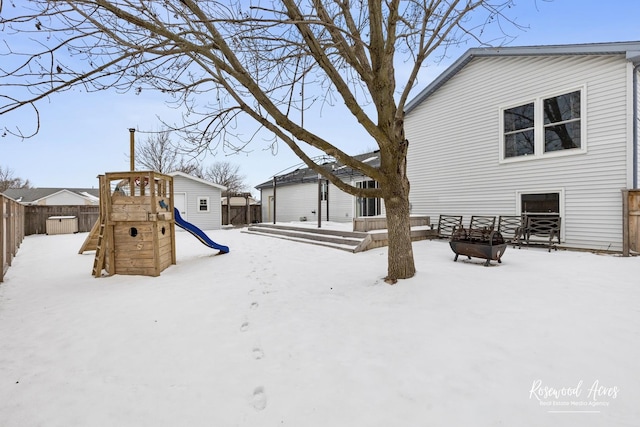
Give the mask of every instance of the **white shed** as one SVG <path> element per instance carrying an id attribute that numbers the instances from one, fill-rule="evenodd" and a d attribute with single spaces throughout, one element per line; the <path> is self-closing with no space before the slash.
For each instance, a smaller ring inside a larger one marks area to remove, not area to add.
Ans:
<path id="1" fill-rule="evenodd" d="M 179 211 L 183 219 L 203 230 L 221 229 L 222 224 L 222 215 L 221 206 L 222 192 L 226 190 L 226 187 L 187 174 L 182 172 L 173 172 L 168 174 L 173 177 L 174 197 L 174 205 Z"/>

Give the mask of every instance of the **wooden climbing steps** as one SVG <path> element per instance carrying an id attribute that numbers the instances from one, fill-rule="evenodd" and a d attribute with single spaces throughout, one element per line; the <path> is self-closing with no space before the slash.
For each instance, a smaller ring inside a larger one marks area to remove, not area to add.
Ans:
<path id="1" fill-rule="evenodd" d="M 106 248 L 104 244 L 105 244 L 104 234 L 105 230 L 105 223 L 100 223 L 99 230 L 94 261 L 92 273 L 94 277 L 101 277 L 105 264 L 105 252 Z"/>

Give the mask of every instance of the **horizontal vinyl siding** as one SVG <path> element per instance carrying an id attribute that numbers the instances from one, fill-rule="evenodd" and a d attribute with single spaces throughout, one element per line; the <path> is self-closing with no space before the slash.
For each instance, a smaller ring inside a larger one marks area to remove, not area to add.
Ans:
<path id="1" fill-rule="evenodd" d="M 340 222 L 350 222 L 353 220 L 354 210 L 354 196 L 344 192 L 336 187 L 331 183 L 329 186 L 329 217 L 331 221 Z M 326 212 L 323 216 L 323 219 L 326 218 Z"/>
<path id="2" fill-rule="evenodd" d="M 311 211 L 317 211 L 317 204 L 318 190 L 317 183 L 305 183 L 301 184 L 277 186 L 276 191 L 276 222 L 284 222 L 299 221 L 303 216 L 309 221 L 317 221 L 317 216 Z M 263 199 L 269 205 L 268 197 L 274 194 L 270 188 L 269 190 L 263 190 Z M 263 206 L 263 218 L 268 218 L 267 213 L 268 205 L 266 210 Z"/>
<path id="3" fill-rule="evenodd" d="M 562 56 L 558 57 L 508 57 L 476 58 L 408 115 L 405 122 L 405 131 L 409 141 L 408 172 L 411 183 L 412 214 L 430 215 L 435 222 L 440 214 L 465 215 L 465 224 L 472 215 L 508 215 L 517 213 L 516 195 L 518 191 L 535 190 L 564 190 L 563 235 L 567 246 L 597 249 L 621 250 L 621 188 L 626 187 L 627 143 L 627 83 L 626 62 L 622 56 Z M 582 135 L 582 143 L 587 145 L 587 152 L 582 154 L 500 163 L 500 109 L 533 101 L 542 96 L 554 96 L 584 87 L 586 135 Z"/>
<path id="4" fill-rule="evenodd" d="M 306 217 L 307 221 L 317 221 L 318 193 L 318 183 L 306 183 L 280 186 L 276 187 L 276 222 L 284 222 L 299 221 L 301 217 Z M 329 220 L 337 222 L 352 222 L 355 212 L 355 197 L 342 191 L 332 184 L 329 184 Z M 269 217 L 269 213 L 273 208 L 268 199 L 274 194 L 272 188 L 261 189 L 263 222 L 272 222 L 274 217 Z M 327 202 L 322 201 L 322 221 L 327 220 Z M 382 209 L 384 214 L 384 203 L 381 203 Z M 349 183 L 355 186 L 355 181 Z"/>

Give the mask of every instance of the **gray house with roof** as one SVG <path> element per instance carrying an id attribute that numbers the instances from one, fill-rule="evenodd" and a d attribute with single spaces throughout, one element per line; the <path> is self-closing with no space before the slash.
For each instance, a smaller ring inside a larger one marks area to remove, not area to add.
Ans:
<path id="1" fill-rule="evenodd" d="M 99 205 L 99 189 L 95 188 L 13 188 L 7 190 L 2 194 L 25 205 L 55 206 L 68 205 Z"/>
<path id="2" fill-rule="evenodd" d="M 261 194 L 263 222 L 271 222 L 275 220 L 279 222 L 304 221 L 318 221 L 318 200 L 320 197 L 321 221 L 349 222 L 358 217 L 384 215 L 384 202 L 378 198 L 357 198 L 342 191 L 307 167 L 295 167 L 290 171 L 279 174 L 255 187 Z M 377 186 L 376 182 L 356 171 L 327 157 L 323 162 L 323 167 L 330 170 L 344 181 L 356 187 L 371 188 Z M 354 157 L 375 167 L 380 165 L 379 153 L 376 151 L 359 155 Z"/>
<path id="3" fill-rule="evenodd" d="M 408 174 L 412 185 L 410 197 L 413 213 L 437 218 L 439 214 L 458 215 L 518 215 L 528 212 L 543 212 L 558 215 L 562 218 L 561 241 L 565 247 L 604 250 L 621 250 L 623 238 L 623 218 L 622 189 L 638 189 L 638 142 L 640 99 L 639 92 L 640 42 L 470 49 L 406 106 L 405 132 L 409 141 Z"/>

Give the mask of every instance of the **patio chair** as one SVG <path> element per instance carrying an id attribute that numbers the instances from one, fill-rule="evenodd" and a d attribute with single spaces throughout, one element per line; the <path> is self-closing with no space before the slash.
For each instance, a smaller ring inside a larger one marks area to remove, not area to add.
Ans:
<path id="1" fill-rule="evenodd" d="M 498 222 L 498 231 L 502 234 L 503 238 L 515 247 L 516 244 L 520 245 L 520 239 L 522 235 L 523 229 L 522 216 L 518 215 L 500 215 Z"/>
<path id="2" fill-rule="evenodd" d="M 450 238 L 456 228 L 462 227 L 462 216 L 440 215 L 439 217 L 437 233 L 439 238 Z"/>

